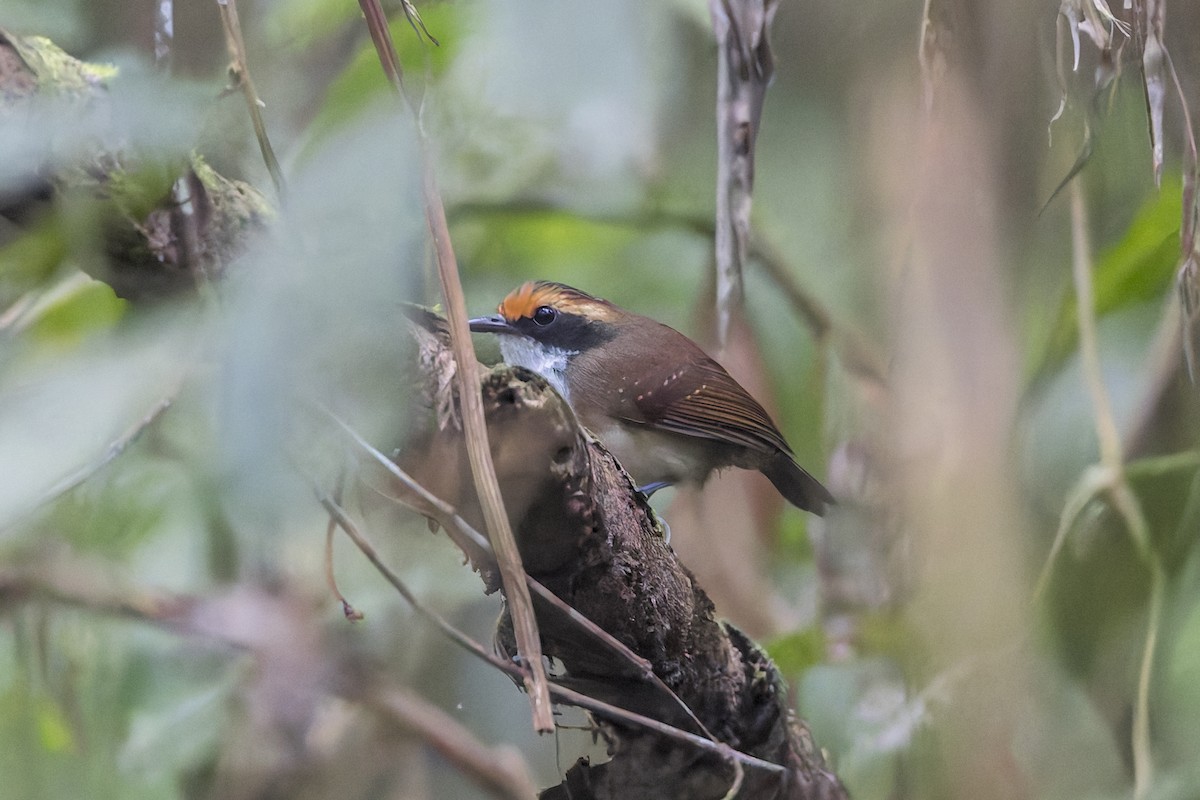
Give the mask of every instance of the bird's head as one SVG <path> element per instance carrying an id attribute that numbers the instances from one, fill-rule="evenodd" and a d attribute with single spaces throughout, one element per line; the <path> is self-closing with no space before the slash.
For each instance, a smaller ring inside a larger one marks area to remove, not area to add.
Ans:
<path id="1" fill-rule="evenodd" d="M 510 293 L 500 304 L 496 315 L 469 320 L 472 332 L 496 333 L 504 337 L 524 337 L 544 347 L 571 353 L 582 352 L 612 339 L 627 314 L 613 304 L 562 284 L 543 281 L 525 283 Z"/>

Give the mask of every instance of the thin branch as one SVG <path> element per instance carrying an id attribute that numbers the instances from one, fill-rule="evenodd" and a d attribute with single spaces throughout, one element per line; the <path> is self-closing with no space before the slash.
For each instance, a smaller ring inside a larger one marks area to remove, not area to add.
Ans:
<path id="1" fill-rule="evenodd" d="M 1035 605 L 1040 602 L 1048 586 L 1063 545 L 1077 520 L 1092 500 L 1107 488 L 1108 481 L 1104 468 L 1100 465 L 1092 464 L 1082 475 L 1068 495 L 1068 499 L 1060 515 L 1059 522 L 1051 548 L 1046 558 L 1032 594 L 1032 601 Z"/>
<path id="2" fill-rule="evenodd" d="M 528 800 L 538 795 L 520 754 L 511 746 L 491 747 L 485 745 L 457 720 L 441 709 L 408 690 L 392 689 L 371 691 L 361 698 L 365 705 L 386 717 L 402 728 L 413 732 L 448 761 L 494 796 L 512 800 Z"/>
<path id="3" fill-rule="evenodd" d="M 154 60 L 156 68 L 163 73 L 170 73 L 172 64 L 173 56 L 172 48 L 174 31 L 174 0 L 157 0 L 155 7 L 153 42 L 154 46 Z"/>
<path id="4" fill-rule="evenodd" d="M 432 519 L 448 532 L 461 548 L 465 542 L 471 549 L 464 548 L 469 555 L 475 552 L 494 560 L 494 552 L 487 539 L 462 518 L 452 506 L 433 494 L 365 440 L 355 431 L 335 416 L 334 419 L 355 442 L 395 478 L 422 500 L 423 506 L 417 506 L 397 497 L 393 499 Z M 567 613 L 599 642 L 608 646 L 614 654 L 628 661 L 645 680 L 658 680 L 648 661 L 635 653 L 564 602 L 537 580 L 526 574 L 525 579 L 529 589 Z M 664 684 L 664 688 L 673 694 Z"/>
<path id="5" fill-rule="evenodd" d="M 552 732 L 553 720 L 539 634 L 524 571 L 498 484 L 488 442 L 475 355 L 470 335 L 464 295 L 447 224 L 444 206 L 433 169 L 430 145 L 420 124 L 420 110 L 404 87 L 400 65 L 384 12 L 377 0 L 360 0 L 371 36 L 382 66 L 398 95 L 404 99 L 414 117 L 420 145 L 425 213 L 433 243 L 456 363 L 455 378 L 458 384 L 467 451 L 488 534 L 493 547 L 513 622 L 518 654 L 531 669 L 524 682 L 531 701 L 534 728 L 540 732 Z"/>
<path id="6" fill-rule="evenodd" d="M 833 342 L 835 354 L 848 372 L 880 386 L 887 385 L 886 370 L 883 358 L 856 329 L 835 322 L 830 311 L 800 285 L 777 248 L 756 232 L 752 253 L 766 274 L 784 294 L 798 316 L 806 323 L 819 344 L 828 340 Z"/>
<path id="7" fill-rule="evenodd" d="M 264 105 L 257 93 L 249 70 L 244 42 L 235 0 L 216 0 L 220 12 L 228 51 L 232 60 L 231 68 L 244 96 L 261 153 L 277 193 L 281 198 L 285 193 L 285 182 L 282 170 L 270 143 L 261 110 Z"/>
<path id="8" fill-rule="evenodd" d="M 1156 419 L 1156 414 L 1160 401 L 1169 390 L 1180 370 L 1180 357 L 1183 335 L 1182 309 L 1178 292 L 1174 292 L 1165 299 L 1161 313 L 1143 359 L 1143 369 L 1145 377 L 1131 416 L 1127 421 L 1122 440 L 1123 452 L 1128 455 L 1145 452 L 1146 440 Z M 1132 462 L 1126 464 L 1126 474 L 1132 477 Z"/>
<path id="9" fill-rule="evenodd" d="M 404 582 L 381 558 L 373 546 L 350 517 L 328 496 L 317 490 L 317 499 L 331 517 L 384 578 L 418 614 L 433 624 L 448 638 L 467 652 L 488 663 L 502 668 L 507 673 L 523 679 L 526 673 L 524 669 L 515 665 L 510 669 L 508 663 L 498 658 L 434 611 L 424 606 Z"/>
<path id="10" fill-rule="evenodd" d="M 143 417 L 128 428 L 117 438 L 109 443 L 101 457 L 91 463 L 82 465 L 48 489 L 24 512 L 18 518 L 55 500 L 83 484 L 120 456 L 142 436 L 173 404 L 177 400 L 187 376 L 186 372 L 180 375 L 167 391 L 147 412 Z"/>
<path id="11" fill-rule="evenodd" d="M 1134 767 L 1134 800 L 1143 800 L 1149 796 L 1154 772 L 1151 744 L 1149 696 L 1159 629 L 1164 601 L 1166 578 L 1159 559 L 1155 557 L 1151 564 L 1151 594 L 1146 636 L 1141 660 L 1133 718 L 1132 744 Z"/>
<path id="12" fill-rule="evenodd" d="M 681 729 L 660 721 L 613 705 L 551 682 L 551 694 L 562 702 L 587 710 L 616 722 L 621 722 L 645 729 L 674 740 L 692 745 L 698 748 L 743 765 L 779 774 L 786 772 L 786 767 L 739 751 L 727 745 Z"/>
<path id="13" fill-rule="evenodd" d="M 278 645 L 261 638 L 261 631 L 270 631 L 277 620 L 265 619 L 248 634 L 245 625 L 231 624 L 223 617 L 221 597 L 174 595 L 97 582 L 89 573 L 74 574 L 61 568 L 28 572 L 0 571 L 0 601 L 18 603 L 37 598 L 52 601 L 69 607 L 146 622 L 178 634 L 198 637 L 243 651 L 267 650 Z M 328 688 L 331 693 L 375 711 L 405 729 L 415 733 L 467 776 L 496 796 L 513 800 L 529 800 L 537 795 L 520 755 L 511 747 L 487 747 L 473 733 L 435 707 L 407 691 L 379 686 L 379 678 L 368 673 L 349 680 L 334 680 Z M 342 664 L 310 665 L 314 672 L 342 675 Z M 254 613 L 270 613 L 270 606 L 258 605 Z M 236 614 L 247 613 L 239 603 Z"/>
<path id="14" fill-rule="evenodd" d="M 1196 135 L 1186 94 L 1181 83 L 1170 54 L 1164 48 L 1163 52 L 1177 95 L 1183 119 L 1184 161 L 1181 233 L 1181 251 L 1185 257 L 1193 254 L 1198 210 L 1197 205 L 1197 183 L 1200 179 L 1200 153 L 1198 153 Z"/>
<path id="15" fill-rule="evenodd" d="M 923 98 L 925 113 L 932 111 L 936 78 L 935 61 L 941 54 L 937 47 L 937 29 L 933 22 L 931 0 L 924 0 L 920 30 L 920 40 L 917 54 L 922 84 Z"/>
<path id="16" fill-rule="evenodd" d="M 1072 264 L 1077 302 L 1081 360 L 1093 408 L 1096 432 L 1099 440 L 1100 460 L 1105 471 L 1112 503 L 1125 522 L 1135 544 L 1144 558 L 1149 555 L 1147 524 L 1139 503 L 1129 487 L 1124 472 L 1123 447 L 1104 382 L 1100 360 L 1096 328 L 1095 305 L 1092 288 L 1092 261 L 1087 228 L 1086 211 L 1081 184 L 1081 177 L 1077 176 L 1070 186 L 1073 255 Z"/>
<path id="17" fill-rule="evenodd" d="M 179 634 L 195 635 L 241 649 L 249 647 L 245 639 L 226 633 L 226 626 L 214 622 L 209 615 L 189 613 L 206 598 L 149 591 L 129 587 L 111 588 L 94 586 L 94 582 L 86 581 L 69 585 L 48 575 L 0 569 L 0 599 L 10 603 L 42 598 L 75 608 L 147 622 Z M 726 745 L 593 698 L 563 686 L 551 685 L 551 693 L 561 702 L 579 707 L 611 720 L 641 728 L 751 767 L 775 773 L 785 773 L 786 767 L 736 750 Z M 432 620 L 441 620 L 454 642 L 464 644 L 467 650 L 511 677 L 520 678 L 525 674 L 521 666 L 496 656 L 433 613 L 414 603 L 414 610 Z M 348 699 L 362 701 L 363 693 L 356 685 L 343 692 Z M 412 597 L 406 586 L 402 593 Z"/>
<path id="18" fill-rule="evenodd" d="M 387 17 L 378 0 L 359 0 L 360 7 L 363 12 L 369 33 L 385 76 L 394 89 L 405 101 L 411 110 L 415 108 L 412 98 L 408 94 L 403 78 L 403 71 L 391 36 Z"/>
<path id="19" fill-rule="evenodd" d="M 1154 769 L 1149 737 L 1149 710 L 1148 695 L 1162 602 L 1162 568 L 1149 540 L 1148 527 L 1139 502 L 1129 485 L 1124 469 L 1122 445 L 1103 380 L 1096 332 L 1095 305 L 1092 292 L 1092 264 L 1081 178 L 1077 176 L 1071 183 L 1071 218 L 1073 253 L 1073 275 L 1077 298 L 1081 359 L 1092 400 L 1096 429 L 1100 444 L 1101 464 L 1112 504 L 1123 519 L 1138 552 L 1151 570 L 1152 594 L 1147 636 L 1142 660 L 1131 735 L 1134 766 L 1134 799 L 1141 800 L 1146 797 L 1152 783 Z"/>
<path id="20" fill-rule="evenodd" d="M 462 518 L 452 506 L 434 495 L 364 439 L 348 425 L 330 412 L 326 412 L 360 447 L 410 491 L 420 498 L 422 506 L 405 504 L 438 523 L 466 553 L 478 552 L 494 559 L 494 553 L 488 541 Z M 533 577 L 525 574 L 525 581 L 531 592 L 563 613 L 582 630 L 616 657 L 622 659 L 631 666 L 641 679 L 653 685 L 676 705 L 710 740 L 717 741 L 696 714 L 653 670 L 651 664 L 561 599 Z M 384 573 L 390 582 L 400 579 L 390 573 Z M 400 502 L 406 502 L 399 498 L 392 498 Z"/>
<path id="21" fill-rule="evenodd" d="M 1087 232 L 1087 213 L 1080 179 L 1077 175 L 1070 185 L 1070 232 L 1072 236 L 1072 274 L 1074 278 L 1076 304 L 1079 308 L 1079 350 L 1088 392 L 1091 397 L 1100 449 L 1100 463 L 1105 471 L 1112 503 L 1125 522 L 1140 552 L 1145 556 L 1149 545 L 1146 529 L 1146 519 L 1124 476 L 1124 457 L 1117 425 L 1104 381 L 1104 373 L 1100 363 L 1099 345 L 1096 330 L 1096 302 L 1092 294 L 1092 254 Z"/>
<path id="22" fill-rule="evenodd" d="M 342 593 L 338 587 L 334 570 L 334 561 L 333 540 L 335 532 L 339 526 L 337 517 L 331 514 L 326 527 L 324 560 L 326 582 L 329 589 L 336 599 L 341 603 L 344 616 L 351 621 L 361 621 L 365 616 L 351 604 Z M 338 476 L 331 500 L 336 505 L 340 507 L 344 491 L 346 474 L 343 470 Z"/>
<path id="23" fill-rule="evenodd" d="M 751 215 L 755 148 L 765 96 L 773 74 L 774 62 L 769 43 L 769 36 L 778 0 L 709 0 L 708 4 L 718 51 L 716 112 L 717 124 L 717 160 L 715 234 L 717 341 L 721 349 L 726 344 L 732 319 L 744 303 L 743 275 L 751 240 Z"/>
<path id="24" fill-rule="evenodd" d="M 380 559 L 377 552 L 358 527 L 343 510 L 318 491 L 318 498 L 324 508 L 382 575 L 404 598 L 418 615 L 433 623 L 449 639 L 469 653 L 514 678 L 525 680 L 528 674 L 524 667 L 494 654 L 432 610 L 424 606 L 398 575 Z M 582 708 L 615 721 L 631 724 L 673 739 L 698 746 L 733 762 L 740 772 L 739 763 L 773 771 L 784 771 L 784 767 L 735 750 L 706 733 L 707 737 L 685 731 L 669 724 L 621 708 L 549 681 L 548 688 L 551 695 L 568 704 Z"/>
<path id="25" fill-rule="evenodd" d="M 529 664 L 531 673 L 525 685 L 531 699 L 534 725 L 539 732 L 553 731 L 553 721 L 542 656 L 540 637 L 522 562 L 504 505 L 490 451 L 484 417 L 478 371 L 472 368 L 477 363 L 469 331 L 464 296 L 450 240 L 444 211 L 430 163 L 426 157 L 424 170 L 428 213 L 450 326 L 452 347 L 458 367 L 456 371 L 468 455 L 487 530 L 495 555 L 512 618 L 519 657 Z"/>

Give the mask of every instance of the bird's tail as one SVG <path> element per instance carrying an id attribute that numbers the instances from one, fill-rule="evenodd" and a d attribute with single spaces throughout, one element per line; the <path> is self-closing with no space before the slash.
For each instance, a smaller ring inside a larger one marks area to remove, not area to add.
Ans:
<path id="1" fill-rule="evenodd" d="M 822 484 L 805 470 L 786 452 L 778 451 L 762 470 L 763 473 L 789 502 L 801 509 L 823 517 L 827 505 L 836 504 L 835 498 Z"/>

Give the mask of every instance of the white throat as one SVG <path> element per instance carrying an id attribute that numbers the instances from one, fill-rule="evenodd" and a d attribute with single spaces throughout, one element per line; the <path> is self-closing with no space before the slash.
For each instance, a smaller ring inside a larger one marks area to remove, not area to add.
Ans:
<path id="1" fill-rule="evenodd" d="M 571 403 L 565 373 L 569 358 L 580 352 L 544 345 L 526 336 L 502 334 L 499 338 L 499 344 L 502 356 L 506 363 L 524 367 L 544 377 L 567 403 Z"/>

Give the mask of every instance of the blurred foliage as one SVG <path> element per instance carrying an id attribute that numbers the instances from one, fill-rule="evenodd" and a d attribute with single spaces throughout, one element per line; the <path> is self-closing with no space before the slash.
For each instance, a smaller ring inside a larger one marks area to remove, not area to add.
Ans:
<path id="1" fill-rule="evenodd" d="M 1127 228 L 1123 237 L 1097 259 L 1095 274 L 1096 313 L 1102 315 L 1143 302 L 1161 299 L 1173 285 L 1180 258 L 1179 249 L 1180 222 L 1182 210 L 1182 184 L 1174 178 L 1168 178 L 1159 192 L 1143 205 Z M 1074 295 L 1065 297 L 1049 341 L 1043 350 L 1046 363 L 1043 369 L 1053 369 L 1077 346 L 1078 313 Z"/>
<path id="2" fill-rule="evenodd" d="M 253 242 L 219 287 L 160 305 L 128 303 L 88 276 L 107 256 L 100 232 L 108 213 L 140 218 L 169 195 L 180 166 L 199 154 L 225 176 L 268 186 L 238 92 L 231 92 L 217 9 L 178 2 L 171 75 L 152 66 L 151 6 L 124 2 L 7 2 L 0 23 L 17 35 L 49 35 L 109 85 L 83 107 L 45 96 L 24 117 L 0 109 L 0 776 L 0 798 L 206 798 L 310 768 L 308 796 L 484 797 L 449 764 L 332 697 L 306 716 L 263 690 L 261 665 L 236 648 L 117 617 L 104 592 L 158 589 L 213 597 L 260 585 L 301 601 L 328 654 L 356 652 L 445 709 L 488 744 L 516 744 L 541 786 L 553 784 L 590 738 L 581 730 L 534 738 L 524 696 L 426 627 L 342 540 L 335 542 L 334 574 L 365 621 L 349 627 L 324 584 L 324 518 L 314 498 L 349 461 L 344 442 L 314 408 L 330 408 L 387 452 L 402 443 L 415 414 L 399 302 L 435 302 L 411 124 L 397 108 L 354 3 L 328 0 L 242 4 L 250 64 L 290 187 L 272 231 Z M 760 262 L 746 275 L 747 317 L 763 365 L 749 367 L 797 453 L 845 502 L 826 522 L 765 506 L 740 509 L 756 523 L 735 534 L 754 580 L 736 587 L 772 623 L 761 634 L 833 765 L 857 799 L 957 797 L 1127 797 L 1133 785 L 1132 724 L 1146 636 L 1152 572 L 1102 492 L 1069 525 L 1044 598 L 1031 600 L 1065 506 L 1100 452 L 1079 349 L 1079 311 L 1071 284 L 1069 203 L 1045 200 L 1081 151 L 1095 62 L 1067 75 L 1072 102 L 1045 142 L 1059 90 L 1047 78 L 1055 9 L 1031 2 L 977 9 L 962 22 L 976 55 L 952 66 L 982 95 L 971 152 L 983 166 L 967 206 L 987 208 L 996 225 L 984 253 L 996 285 L 980 304 L 974 260 L 952 274 L 923 271 L 932 250 L 917 245 L 922 76 L 915 55 L 922 3 L 870 2 L 780 7 L 772 39 L 779 63 L 765 109 L 757 156 L 756 233 L 833 322 L 817 337 Z M 472 313 L 488 313 L 513 285 L 532 277 L 566 281 L 701 337 L 711 324 L 715 61 L 704 3 L 467 2 L 417 5 L 438 47 L 421 42 L 393 2 L 392 31 L 434 149 Z M 1169 144 L 1162 188 L 1152 188 L 1140 82 L 1116 81 L 1082 179 L 1096 254 L 1093 275 L 1103 377 L 1166 585 L 1149 692 L 1152 798 L 1192 798 L 1200 779 L 1194 740 L 1200 725 L 1200 494 L 1196 391 L 1180 373 L 1173 299 L 1186 161 Z M 498 609 L 447 542 L 382 500 L 386 483 L 365 474 L 346 504 L 420 597 L 485 643 Z M 951 491 L 943 509 L 962 537 L 1002 531 L 932 575 L 941 542 L 904 517 L 921 503 L 913 481 L 936 487 L 986 472 L 987 459 L 937 461 L 959 415 L 996 434 L 1012 505 Z M 970 391 L 934 393 L 916 422 L 897 401 L 927 387 L 873 384 L 837 357 L 838 337 L 860 335 L 889 370 L 912 356 L 902 346 L 924 324 L 948 347 L 984 338 Z M 1166 37 L 1185 86 L 1196 84 L 1196 8 L 1173 7 Z M 950 297 L 937 319 L 914 319 L 910 291 L 929 278 Z M 7 580 L 51 570 L 58 591 L 11 592 Z M 975 231 L 937 220 L 951 246 L 975 240 Z M 1013 394 L 1011 418 L 986 414 L 989 400 Z"/>

